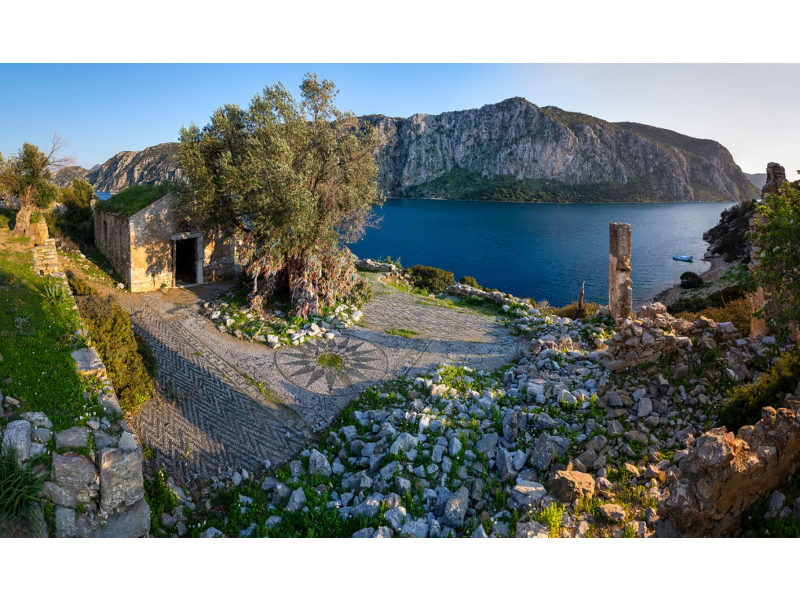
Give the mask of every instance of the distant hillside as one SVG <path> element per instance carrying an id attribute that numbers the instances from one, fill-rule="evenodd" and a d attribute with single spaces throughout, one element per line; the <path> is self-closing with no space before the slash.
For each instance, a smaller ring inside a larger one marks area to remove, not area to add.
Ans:
<path id="1" fill-rule="evenodd" d="M 389 196 L 400 197 L 569 202 L 612 201 L 736 201 L 758 197 L 760 188 L 752 184 L 734 161 L 728 150 L 717 142 L 689 137 L 670 130 L 634 123 L 613 123 L 588 115 L 566 111 L 556 107 L 541 108 L 522 98 L 514 98 L 476 109 L 398 118 L 375 115 L 361 117 L 377 129 L 382 143 L 376 153 L 381 190 Z M 175 165 L 176 144 L 163 144 L 137 152 L 122 152 L 91 173 L 78 167 L 62 170 L 55 176 L 59 185 L 67 185 L 76 177 L 86 179 L 99 190 L 115 191 L 134 184 L 158 183 L 180 177 Z"/>
<path id="2" fill-rule="evenodd" d="M 181 174 L 177 167 L 177 143 L 164 143 L 138 151 L 125 151 L 119 153 L 101 165 L 94 167 L 91 171 L 80 167 L 68 167 L 57 172 L 52 179 L 61 187 L 71 185 L 74 179 L 82 179 L 88 182 L 98 191 L 118 191 L 132 185 L 154 184 L 178 180 Z"/>
<path id="3" fill-rule="evenodd" d="M 744 173 L 745 177 L 760 191 L 766 182 L 766 173 L 764 172 L 762 173 L 750 174 Z"/>

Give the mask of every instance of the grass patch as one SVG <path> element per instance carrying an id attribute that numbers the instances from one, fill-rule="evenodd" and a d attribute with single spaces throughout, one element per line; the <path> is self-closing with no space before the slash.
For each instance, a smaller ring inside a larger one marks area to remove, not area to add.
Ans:
<path id="1" fill-rule="evenodd" d="M 157 470 L 153 476 L 152 480 L 145 478 L 144 485 L 146 498 L 150 508 L 151 518 L 151 532 L 158 537 L 158 535 L 162 530 L 160 522 L 160 515 L 165 512 L 169 513 L 178 506 L 178 499 L 172 491 L 167 483 L 168 475 L 164 470 Z"/>
<path id="2" fill-rule="evenodd" d="M 0 444 L 0 537 L 16 537 L 22 532 L 28 532 L 41 535 L 42 531 L 36 532 L 32 531 L 34 526 L 39 493 L 47 476 L 47 471 L 38 473 L 34 472 L 34 461 L 29 461 L 24 465 L 20 466 L 15 453 L 11 447 Z"/>
<path id="3" fill-rule="evenodd" d="M 339 356 L 333 353 L 323 353 L 317 357 L 317 363 L 327 369 L 331 369 L 337 371 L 341 371 L 344 367 L 344 360 Z"/>
<path id="4" fill-rule="evenodd" d="M 157 185 L 149 185 L 131 186 L 119 192 L 99 205 L 101 209 L 107 212 L 130 216 L 137 212 L 148 205 L 164 196 L 172 190 L 172 186 L 167 183 Z"/>
<path id="5" fill-rule="evenodd" d="M 0 357 L 0 377 L 3 393 L 21 400 L 23 410 L 45 412 L 52 421 L 56 431 L 71 427 L 82 411 L 84 403 L 84 384 L 69 353 L 81 346 L 73 336 L 79 325 L 76 313 L 68 308 L 67 302 L 45 298 L 40 281 L 33 272 L 31 254 L 29 248 L 8 240 L 8 233 L 0 232 Z"/>
<path id="6" fill-rule="evenodd" d="M 419 332 L 402 328 L 393 327 L 393 328 L 386 330 L 386 333 L 393 335 L 400 336 L 408 338 L 412 338 L 415 336 L 419 335 Z"/>

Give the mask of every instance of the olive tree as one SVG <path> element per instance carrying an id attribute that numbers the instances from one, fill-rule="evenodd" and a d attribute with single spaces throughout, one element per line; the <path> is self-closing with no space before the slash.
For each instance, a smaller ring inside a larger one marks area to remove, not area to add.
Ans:
<path id="1" fill-rule="evenodd" d="M 302 81 L 300 99 L 295 99 L 280 83 L 263 88 L 246 109 L 227 104 L 214 112 L 209 123 L 201 129 L 194 124 L 180 131 L 179 160 L 185 183 L 177 190 L 177 205 L 189 223 L 198 227 L 224 226 L 234 229 L 242 240 L 240 257 L 244 271 L 253 279 L 252 302 L 257 307 L 265 297 L 284 288 L 291 295 L 292 313 L 304 317 L 368 289 L 355 273 L 352 254 L 344 244 L 358 240 L 371 221 L 371 207 L 384 201 L 377 187 L 378 166 L 372 154 L 379 144 L 375 132 L 352 113 L 339 110 L 334 103 L 338 92 L 333 83 L 308 73 Z"/>
<path id="2" fill-rule="evenodd" d="M 30 232 L 30 219 L 36 209 L 43 210 L 49 208 L 58 197 L 58 188 L 51 180 L 51 171 L 70 165 L 74 161 L 71 157 L 61 155 L 66 143 L 58 134 L 53 134 L 47 153 L 43 152 L 34 144 L 25 143 L 19 151 L 4 161 L 0 161 L 0 192 L 16 197 L 21 205 L 16 217 L 15 235 L 28 236 Z"/>

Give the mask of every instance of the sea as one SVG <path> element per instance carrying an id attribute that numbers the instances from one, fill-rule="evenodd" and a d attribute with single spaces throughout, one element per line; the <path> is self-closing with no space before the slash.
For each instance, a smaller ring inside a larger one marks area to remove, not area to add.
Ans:
<path id="1" fill-rule="evenodd" d="M 701 235 L 717 223 L 722 211 L 732 205 L 727 203 L 618 203 L 570 204 L 518 203 L 417 199 L 388 199 L 382 207 L 372 209 L 378 225 L 368 229 L 364 237 L 349 247 L 360 258 L 400 260 L 404 268 L 419 264 L 433 266 L 453 272 L 457 281 L 463 276 L 473 276 L 482 286 L 560 306 L 576 301 L 585 282 L 585 300 L 608 303 L 608 223 L 621 222 L 632 224 L 632 286 L 634 306 L 648 302 L 659 292 L 678 283 L 681 274 L 686 271 L 701 273 L 709 268 L 709 263 L 702 260 L 708 247 Z M 693 263 L 674 261 L 672 255 L 694 255 Z"/>

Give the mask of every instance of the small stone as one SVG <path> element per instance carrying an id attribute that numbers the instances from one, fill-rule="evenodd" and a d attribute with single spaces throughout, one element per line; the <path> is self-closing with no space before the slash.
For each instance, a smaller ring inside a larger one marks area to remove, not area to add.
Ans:
<path id="1" fill-rule="evenodd" d="M 287 505 L 285 509 L 289 512 L 294 512 L 300 509 L 304 505 L 306 501 L 306 497 L 303 488 L 298 488 L 292 492 Z"/>

